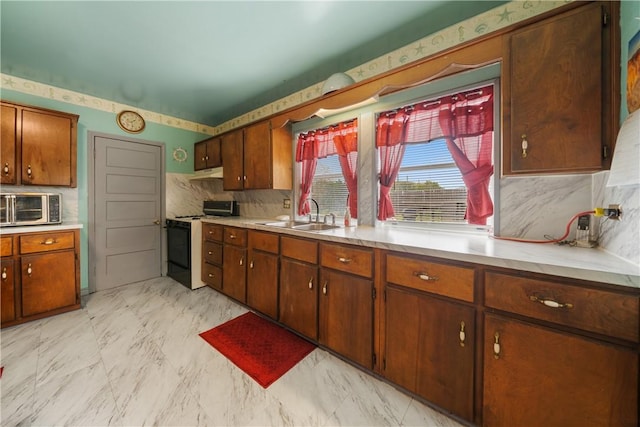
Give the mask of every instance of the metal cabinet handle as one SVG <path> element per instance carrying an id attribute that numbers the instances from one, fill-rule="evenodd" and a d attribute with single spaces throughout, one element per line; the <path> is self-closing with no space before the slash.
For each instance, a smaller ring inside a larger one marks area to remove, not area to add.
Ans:
<path id="1" fill-rule="evenodd" d="M 32 176 L 32 170 L 31 165 L 28 165 L 27 168 L 27 174 L 30 179 Z"/>
<path id="2" fill-rule="evenodd" d="M 338 257 L 338 261 L 344 264 L 347 264 L 351 262 L 352 260 L 349 258 L 342 257 Z"/>
<path id="3" fill-rule="evenodd" d="M 51 245 L 57 243 L 57 241 L 56 240 L 52 238 L 48 238 L 40 243 L 42 245 Z"/>
<path id="4" fill-rule="evenodd" d="M 528 146 L 527 134 L 522 134 L 521 137 L 522 157 L 522 158 L 526 158 L 528 153 L 527 154 Z"/>
<path id="5" fill-rule="evenodd" d="M 249 267 L 252 269 L 254 268 L 254 263 L 253 259 L 250 263 Z"/>
<path id="6" fill-rule="evenodd" d="M 325 295 L 327 295 L 327 287 L 328 283 L 329 282 L 325 281 L 322 288 L 322 293 Z"/>
<path id="7" fill-rule="evenodd" d="M 7 164 L 6 162 L 3 168 L 3 171 L 4 175 L 9 175 L 10 170 L 8 162 Z"/>
<path id="8" fill-rule="evenodd" d="M 313 278 L 312 276 L 309 280 L 308 284 L 308 288 L 311 289 L 313 289 Z"/>
<path id="9" fill-rule="evenodd" d="M 237 176 L 237 181 L 240 182 L 241 181 L 241 177 L 239 176 Z"/>
<path id="10" fill-rule="evenodd" d="M 495 332 L 494 337 L 493 350 L 495 360 L 500 358 L 501 346 L 499 340 L 500 336 L 498 332 Z"/>
<path id="11" fill-rule="evenodd" d="M 460 346 L 463 347 L 465 346 L 466 335 L 465 330 L 465 322 L 463 321 L 460 322 L 459 338 L 460 342 Z"/>
<path id="12" fill-rule="evenodd" d="M 33 264 L 29 263 L 27 269 L 27 273 L 30 277 L 32 274 L 32 265 Z"/>
<path id="13" fill-rule="evenodd" d="M 2 280 L 6 280 L 8 275 L 7 274 L 7 269 L 5 266 L 2 270 Z"/>
<path id="14" fill-rule="evenodd" d="M 210 278 L 215 278 L 215 275 L 211 273 L 209 273 L 208 276 Z"/>
<path id="15" fill-rule="evenodd" d="M 230 234 L 229 237 L 231 239 L 236 239 L 236 235 L 234 234 Z"/>
<path id="16" fill-rule="evenodd" d="M 414 274 L 420 279 L 424 281 L 435 281 L 439 280 L 439 278 L 435 276 L 431 276 L 427 273 L 421 272 L 415 272 Z"/>
<path id="17" fill-rule="evenodd" d="M 243 266 L 244 264 L 244 257 L 241 257 L 239 263 L 240 266 Z"/>
<path id="18" fill-rule="evenodd" d="M 534 295 L 532 295 L 528 298 L 533 302 L 538 302 L 548 307 L 553 308 L 565 308 L 569 309 L 573 308 L 573 304 L 569 303 L 561 303 L 556 301 L 552 299 L 545 298 L 543 297 L 541 298 Z"/>

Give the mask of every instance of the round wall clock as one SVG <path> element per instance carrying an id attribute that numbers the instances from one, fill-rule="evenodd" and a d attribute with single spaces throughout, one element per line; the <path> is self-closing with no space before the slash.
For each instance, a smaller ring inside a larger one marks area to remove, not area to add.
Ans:
<path id="1" fill-rule="evenodd" d="M 180 162 L 184 162 L 186 161 L 188 156 L 186 150 L 181 147 L 179 147 L 173 150 L 173 157 L 175 161 Z"/>
<path id="2" fill-rule="evenodd" d="M 122 110 L 117 116 L 117 122 L 120 127 L 125 131 L 131 133 L 139 133 L 143 131 L 145 127 L 145 121 L 143 117 L 135 111 L 127 110 Z"/>

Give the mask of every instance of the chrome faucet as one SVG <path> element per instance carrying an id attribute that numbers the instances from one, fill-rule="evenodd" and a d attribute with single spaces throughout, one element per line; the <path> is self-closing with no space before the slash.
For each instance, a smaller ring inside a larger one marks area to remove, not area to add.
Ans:
<path id="1" fill-rule="evenodd" d="M 327 220 L 330 216 L 332 218 L 332 222 L 331 225 L 335 225 L 336 217 L 334 213 L 330 213 L 324 216 L 324 223 L 327 224 Z"/>
<path id="2" fill-rule="evenodd" d="M 319 206 L 317 202 L 317 201 L 312 198 L 308 200 L 310 200 L 315 204 L 316 210 L 316 222 L 319 222 Z M 309 222 L 312 222 L 312 216 L 310 212 L 309 217 Z"/>

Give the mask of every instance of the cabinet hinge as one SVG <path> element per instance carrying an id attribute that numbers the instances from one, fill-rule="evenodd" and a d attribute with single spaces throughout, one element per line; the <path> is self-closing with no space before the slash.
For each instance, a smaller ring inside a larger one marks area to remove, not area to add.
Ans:
<path id="1" fill-rule="evenodd" d="M 377 361 L 377 358 L 375 353 L 373 353 L 372 358 L 373 366 L 375 366 Z"/>
<path id="2" fill-rule="evenodd" d="M 382 363 L 382 369 L 385 370 L 386 370 L 386 358 L 383 358 Z"/>
<path id="3" fill-rule="evenodd" d="M 605 11 L 603 11 L 603 27 L 606 27 L 608 25 L 609 21 L 609 14 Z"/>
<path id="4" fill-rule="evenodd" d="M 602 157 L 603 159 L 607 159 L 609 156 L 609 147 L 607 145 L 603 145 L 602 148 Z"/>
<path id="5" fill-rule="evenodd" d="M 376 299 L 376 294 L 377 294 L 375 286 L 373 289 L 372 287 L 372 299 Z"/>

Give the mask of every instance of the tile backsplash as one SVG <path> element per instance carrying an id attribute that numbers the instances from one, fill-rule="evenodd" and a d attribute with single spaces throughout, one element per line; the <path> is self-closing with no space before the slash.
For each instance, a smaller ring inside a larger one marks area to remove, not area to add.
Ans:
<path id="1" fill-rule="evenodd" d="M 623 215 L 621 222 L 600 218 L 596 219 L 593 229 L 598 231 L 599 249 L 575 248 L 575 250 L 604 250 L 640 266 L 640 188 L 606 188 L 608 171 L 594 174 L 514 177 L 500 178 L 500 203 L 496 207 L 500 213 L 497 235 L 539 240 L 548 236 L 554 238 L 562 236 L 570 219 L 577 213 L 599 207 L 606 207 L 613 203 L 622 205 Z M 222 191 L 222 180 L 204 181 L 189 181 L 188 175 L 169 173 L 166 177 L 166 216 L 189 215 L 202 212 L 202 200 L 236 200 L 240 206 L 240 214 L 247 217 L 274 218 L 279 215 L 291 214 L 291 210 L 282 208 L 283 199 L 291 197 L 291 192 L 278 190 L 254 190 L 239 192 Z M 571 225 L 570 239 L 574 238 L 576 222 Z"/>

